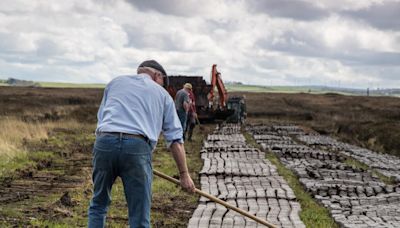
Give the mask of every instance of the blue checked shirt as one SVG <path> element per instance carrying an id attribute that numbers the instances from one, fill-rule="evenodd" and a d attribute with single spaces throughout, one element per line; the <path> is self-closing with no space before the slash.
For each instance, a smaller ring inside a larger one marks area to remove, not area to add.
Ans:
<path id="1" fill-rule="evenodd" d="M 104 91 L 104 95 L 98 113 L 98 123 L 96 132 L 119 132 L 131 134 L 140 134 L 148 137 L 154 150 L 161 132 L 162 132 L 169 148 L 173 141 L 183 143 L 183 131 L 175 108 L 174 101 L 165 89 L 152 80 L 150 76 L 146 74 L 140 74 L 133 76 L 120 76 L 112 80 L 106 87 Z"/>

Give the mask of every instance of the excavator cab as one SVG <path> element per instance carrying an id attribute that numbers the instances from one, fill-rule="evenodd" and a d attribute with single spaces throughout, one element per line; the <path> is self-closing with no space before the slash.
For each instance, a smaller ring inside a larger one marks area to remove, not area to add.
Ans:
<path id="1" fill-rule="evenodd" d="M 233 96 L 235 97 L 230 97 L 227 102 L 227 110 L 230 110 L 232 114 L 226 118 L 226 122 L 231 123 L 241 123 L 243 124 L 247 116 L 246 109 L 245 99 L 244 96 Z"/>

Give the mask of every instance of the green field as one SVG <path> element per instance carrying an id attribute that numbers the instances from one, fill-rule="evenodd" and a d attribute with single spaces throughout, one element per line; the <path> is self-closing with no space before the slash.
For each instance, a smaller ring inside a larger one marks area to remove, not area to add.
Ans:
<path id="1" fill-rule="evenodd" d="M 343 95 L 347 95 L 366 96 L 366 90 L 354 89 L 335 88 L 320 86 L 264 86 L 256 85 L 234 84 L 227 83 L 225 86 L 228 92 L 242 92 L 265 93 L 296 93 L 319 94 L 326 94 L 331 93 Z M 106 84 L 100 83 L 77 83 L 55 82 L 36 82 L 39 87 L 54 88 L 104 88 Z M 398 89 L 395 89 L 395 91 L 387 92 L 377 89 L 379 90 L 370 90 L 370 96 L 389 96 L 400 97 L 400 93 Z M 0 79 L 0 86 L 10 86 L 6 82 L 6 80 Z"/>
<path id="2" fill-rule="evenodd" d="M 41 87 L 52 88 L 104 88 L 105 86 L 105 84 L 101 83 L 75 83 L 57 82 L 43 82 L 37 81 L 39 82 L 35 82 Z M 7 83 L 7 80 L 0 79 L 0 86 L 9 86 L 11 85 Z"/>
<path id="3" fill-rule="evenodd" d="M 246 85 L 226 85 L 226 89 L 230 92 L 266 92 L 287 93 L 293 93 L 306 92 L 310 92 L 309 88 L 305 87 L 300 87 L 280 86 L 266 86 Z M 323 92 L 320 89 L 319 92 Z M 318 92 L 316 91 L 311 91 L 314 92 Z"/>
<path id="4" fill-rule="evenodd" d="M 226 85 L 226 89 L 230 92 L 251 92 L 272 93 L 309 93 L 314 94 L 335 93 L 345 95 L 352 95 L 351 93 L 347 93 L 338 91 L 325 89 L 316 87 L 315 88 L 304 86 L 267 86 L 247 85 Z"/>
<path id="5" fill-rule="evenodd" d="M 105 84 L 97 83 L 87 83 L 89 84 L 81 83 L 83 84 L 76 83 L 72 83 L 54 82 L 37 82 L 39 83 L 41 87 L 45 87 L 62 88 L 104 88 L 105 86 Z"/>

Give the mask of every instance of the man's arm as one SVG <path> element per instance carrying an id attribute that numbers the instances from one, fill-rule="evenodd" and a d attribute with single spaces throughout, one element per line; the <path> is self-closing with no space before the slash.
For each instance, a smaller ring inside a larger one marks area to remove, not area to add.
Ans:
<path id="1" fill-rule="evenodd" d="M 194 192 L 194 184 L 189 174 L 186 162 L 186 158 L 185 151 L 183 144 L 183 130 L 176 111 L 175 105 L 171 97 L 167 93 L 165 99 L 165 103 L 163 121 L 163 132 L 165 140 L 166 140 L 167 146 L 172 153 L 178 169 L 180 174 L 180 178 L 181 186 L 186 190 L 190 192 Z"/>
<path id="2" fill-rule="evenodd" d="M 187 169 L 185 150 L 183 144 L 182 144 L 178 142 L 174 142 L 170 147 L 174 159 L 178 168 L 180 176 L 180 183 L 182 188 L 189 192 L 194 192 L 195 186 L 189 174 L 188 167 Z"/>
<path id="3" fill-rule="evenodd" d="M 190 111 L 189 110 L 191 105 L 189 102 L 189 101 L 184 101 L 183 103 L 183 107 L 186 113 Z"/>
<path id="4" fill-rule="evenodd" d="M 97 116 L 98 122 L 101 122 L 103 119 L 103 110 L 107 100 L 108 90 L 108 84 L 104 90 L 103 95 L 103 97 L 101 103 L 98 110 Z"/>
<path id="5" fill-rule="evenodd" d="M 191 104 L 191 100 L 189 96 L 189 93 L 187 92 L 185 92 L 184 95 L 183 107 L 186 113 L 189 111 Z"/>

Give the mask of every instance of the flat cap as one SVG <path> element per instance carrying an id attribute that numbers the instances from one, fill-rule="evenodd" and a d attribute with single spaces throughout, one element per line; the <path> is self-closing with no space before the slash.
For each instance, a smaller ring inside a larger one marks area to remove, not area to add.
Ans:
<path id="1" fill-rule="evenodd" d="M 189 83 L 185 83 L 184 85 L 184 89 L 185 88 L 192 90 L 192 85 Z"/>
<path id="2" fill-rule="evenodd" d="M 141 67 L 149 67 L 159 71 L 165 76 L 167 76 L 167 75 L 164 69 L 157 61 L 153 60 L 147 60 L 143 62 L 138 66 Z"/>

